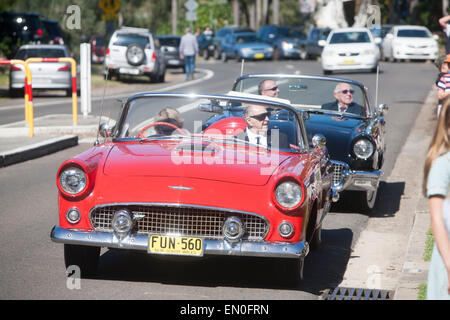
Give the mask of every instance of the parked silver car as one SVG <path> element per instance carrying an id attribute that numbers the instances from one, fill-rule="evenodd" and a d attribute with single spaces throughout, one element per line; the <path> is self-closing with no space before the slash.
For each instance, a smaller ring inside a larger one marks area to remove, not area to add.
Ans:
<path id="1" fill-rule="evenodd" d="M 32 85 L 33 91 L 37 89 L 52 90 L 65 90 L 67 96 L 72 96 L 72 86 L 71 67 L 70 63 L 47 62 L 41 63 L 30 63 L 29 66 L 32 77 Z M 70 54 L 66 46 L 62 45 L 35 44 L 21 46 L 13 59 L 27 60 L 29 58 L 55 58 L 70 57 Z M 23 65 L 12 65 L 9 78 L 9 90 L 10 96 L 22 96 L 25 82 L 25 71 Z"/>

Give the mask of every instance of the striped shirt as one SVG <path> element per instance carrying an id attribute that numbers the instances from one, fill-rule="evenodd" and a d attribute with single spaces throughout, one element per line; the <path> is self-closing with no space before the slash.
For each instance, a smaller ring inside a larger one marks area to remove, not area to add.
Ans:
<path id="1" fill-rule="evenodd" d="M 445 92 L 450 91 L 450 73 L 446 73 L 448 74 L 444 74 L 439 80 L 437 84 L 438 90 L 444 91 Z"/>

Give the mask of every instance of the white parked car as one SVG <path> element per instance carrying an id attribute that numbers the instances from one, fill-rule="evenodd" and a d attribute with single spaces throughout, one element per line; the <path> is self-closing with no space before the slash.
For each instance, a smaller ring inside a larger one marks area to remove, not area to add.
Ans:
<path id="1" fill-rule="evenodd" d="M 382 58 L 385 60 L 411 59 L 422 60 L 426 59 L 433 60 L 437 59 L 438 52 L 437 35 L 432 35 L 430 31 L 426 27 L 420 26 L 412 26 L 409 25 L 405 26 L 394 26 L 386 36 L 382 45 Z"/>
<path id="2" fill-rule="evenodd" d="M 117 76 L 118 78 L 122 75 L 137 76 L 144 75 L 148 76 L 152 82 L 164 82 L 166 69 L 164 55 L 160 52 L 158 43 L 154 38 L 149 29 L 129 27 L 122 27 L 113 33 L 106 51 L 105 64 L 105 77 Z"/>
<path id="3" fill-rule="evenodd" d="M 377 44 L 370 31 L 366 28 L 343 28 L 341 29 L 335 29 L 331 31 L 326 41 L 324 40 L 319 41 L 319 45 L 324 46 L 321 56 L 322 66 L 324 74 L 329 74 L 334 71 L 363 70 L 367 70 L 372 72 L 376 72 L 380 53 Z"/>

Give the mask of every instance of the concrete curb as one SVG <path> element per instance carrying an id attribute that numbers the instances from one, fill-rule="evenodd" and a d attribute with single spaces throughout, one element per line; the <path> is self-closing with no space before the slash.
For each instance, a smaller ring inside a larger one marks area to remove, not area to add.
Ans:
<path id="1" fill-rule="evenodd" d="M 31 145 L 24 147 L 19 148 L 8 151 L 0 155 L 0 167 L 2 167 L 29 160 L 43 156 L 64 149 L 78 145 L 78 136 L 74 135 L 67 135 L 61 137 L 53 138 Z"/>

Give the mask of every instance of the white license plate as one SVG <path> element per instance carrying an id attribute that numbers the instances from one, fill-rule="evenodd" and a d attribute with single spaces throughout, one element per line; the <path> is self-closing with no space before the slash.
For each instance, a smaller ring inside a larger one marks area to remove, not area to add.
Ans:
<path id="1" fill-rule="evenodd" d="M 181 62 L 178 60 L 171 59 L 167 61 L 169 62 L 167 63 L 172 64 L 178 64 Z"/>
<path id="2" fill-rule="evenodd" d="M 138 69 L 126 68 L 120 68 L 119 71 L 120 73 L 125 74 L 135 75 L 139 75 L 139 71 Z"/>

